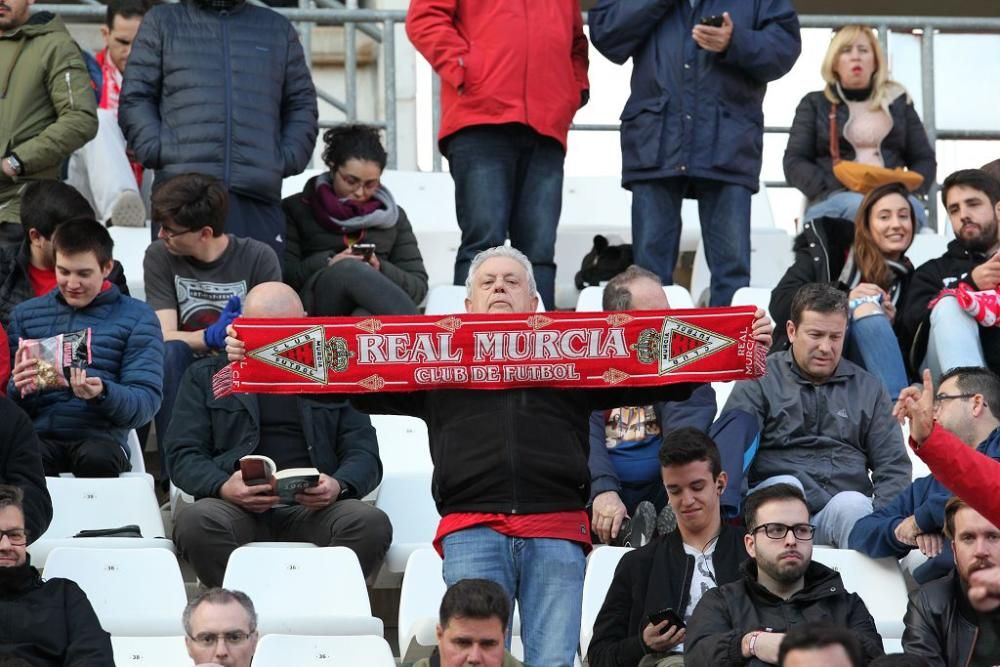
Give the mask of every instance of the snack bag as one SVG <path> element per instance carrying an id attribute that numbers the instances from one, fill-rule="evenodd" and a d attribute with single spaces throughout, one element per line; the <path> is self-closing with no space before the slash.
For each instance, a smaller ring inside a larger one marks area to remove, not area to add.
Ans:
<path id="1" fill-rule="evenodd" d="M 62 334 L 42 339 L 21 339 L 19 343 L 19 352 L 27 359 L 38 359 L 35 390 L 39 392 L 69 387 L 70 368 L 87 368 L 91 362 L 91 328 Z"/>

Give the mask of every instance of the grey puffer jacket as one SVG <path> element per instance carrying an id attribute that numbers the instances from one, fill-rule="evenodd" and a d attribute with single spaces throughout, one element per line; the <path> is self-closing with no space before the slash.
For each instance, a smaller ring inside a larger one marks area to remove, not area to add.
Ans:
<path id="1" fill-rule="evenodd" d="M 146 14 L 132 49 L 120 96 L 119 124 L 137 158 L 145 167 L 157 170 L 157 179 L 194 171 L 217 177 L 236 193 L 273 203 L 280 202 L 282 178 L 303 171 L 314 147 L 318 130 L 316 94 L 298 37 L 289 21 L 270 9 L 239 3 L 230 11 L 213 11 L 189 0 L 183 3 L 158 5 Z"/>

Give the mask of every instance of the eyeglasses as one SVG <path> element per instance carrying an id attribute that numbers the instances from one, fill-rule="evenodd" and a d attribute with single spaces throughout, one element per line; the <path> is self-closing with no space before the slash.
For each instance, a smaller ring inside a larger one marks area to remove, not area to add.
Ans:
<path id="1" fill-rule="evenodd" d="M 941 403 L 947 400 L 966 399 L 976 396 L 976 393 L 951 394 L 939 393 L 934 396 L 933 407 L 939 407 Z"/>
<path id="2" fill-rule="evenodd" d="M 793 526 L 780 523 L 767 523 L 758 526 L 751 530 L 751 534 L 763 530 L 766 536 L 771 539 L 777 540 L 785 538 L 790 530 L 796 539 L 802 541 L 812 541 L 815 530 L 815 526 L 808 524 L 797 524 Z"/>
<path id="3" fill-rule="evenodd" d="M 195 636 L 189 636 L 194 643 L 203 648 L 211 648 L 217 645 L 217 642 L 221 639 L 229 646 L 238 646 L 247 642 L 256 631 L 246 632 L 238 630 L 221 633 L 202 633 Z"/>
<path id="4" fill-rule="evenodd" d="M 15 529 L 5 530 L 0 530 L 0 544 L 5 536 L 13 546 L 21 546 L 26 544 L 28 533 L 24 528 L 16 528 Z"/>
<path id="5" fill-rule="evenodd" d="M 200 231 L 200 229 L 172 230 L 164 226 L 160 226 L 160 233 L 164 238 L 168 239 L 172 239 L 179 236 L 191 233 L 195 233 Z"/>
<path id="6" fill-rule="evenodd" d="M 352 192 L 356 191 L 359 187 L 368 192 L 374 192 L 380 185 L 380 179 L 376 179 L 364 181 L 352 175 L 343 173 L 337 168 L 336 174 Z"/>

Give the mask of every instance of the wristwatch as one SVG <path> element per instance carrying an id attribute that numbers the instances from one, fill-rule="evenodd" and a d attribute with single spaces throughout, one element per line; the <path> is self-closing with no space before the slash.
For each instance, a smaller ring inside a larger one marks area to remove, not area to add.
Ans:
<path id="1" fill-rule="evenodd" d="M 23 174 L 23 165 L 14 153 L 10 153 L 3 159 L 7 160 L 9 166 L 14 173 L 19 176 Z"/>

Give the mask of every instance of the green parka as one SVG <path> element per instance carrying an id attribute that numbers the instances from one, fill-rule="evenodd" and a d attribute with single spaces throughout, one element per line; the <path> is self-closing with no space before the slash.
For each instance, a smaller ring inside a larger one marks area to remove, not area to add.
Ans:
<path id="1" fill-rule="evenodd" d="M 32 16 L 25 25 L 0 36 L 0 155 L 16 154 L 24 169 L 23 175 L 12 179 L 0 172 L 0 222 L 20 222 L 20 190 L 31 180 L 58 179 L 61 162 L 95 136 L 98 126 L 95 97 L 89 74 L 79 47 L 70 36 L 61 19 L 48 12 L 42 12 Z"/>

